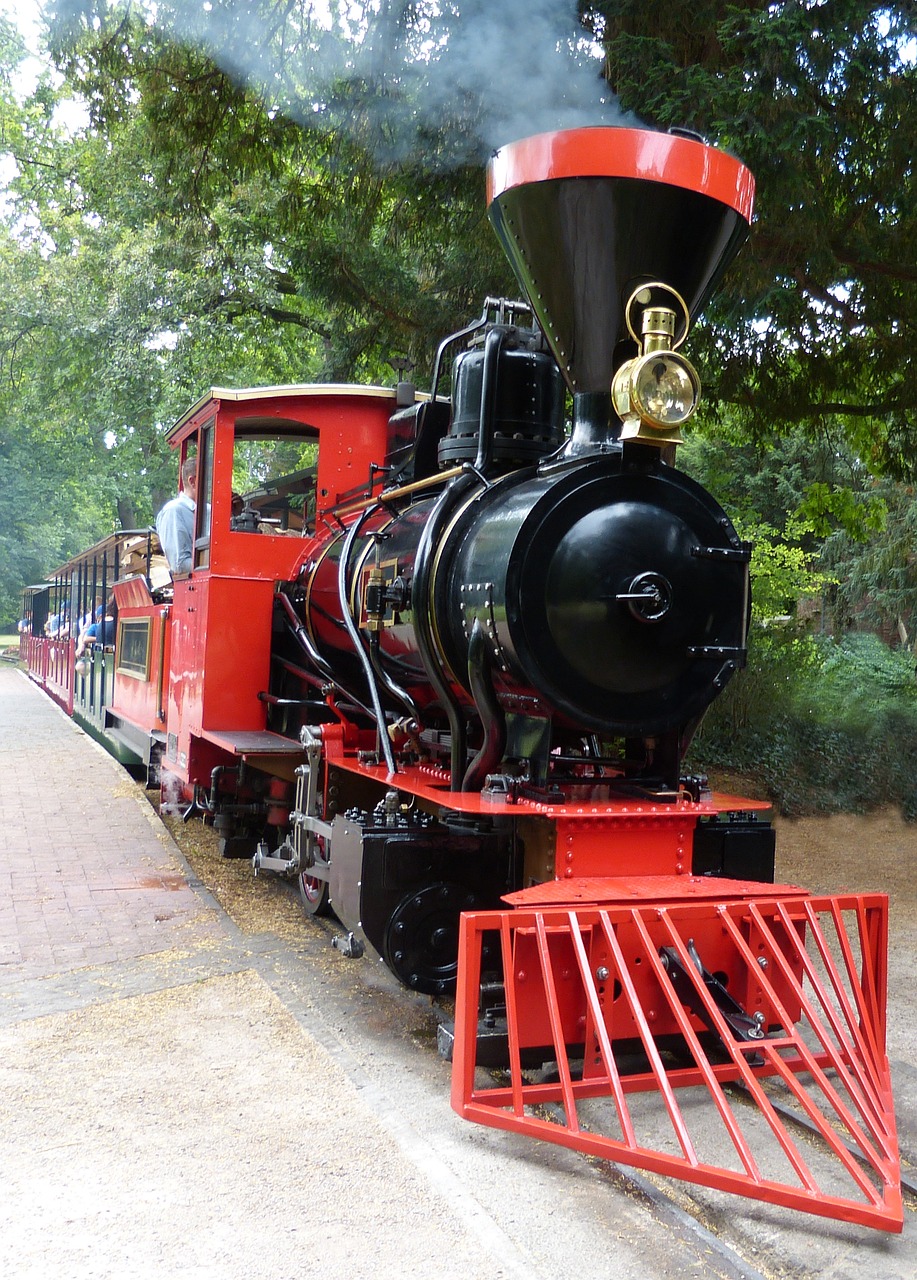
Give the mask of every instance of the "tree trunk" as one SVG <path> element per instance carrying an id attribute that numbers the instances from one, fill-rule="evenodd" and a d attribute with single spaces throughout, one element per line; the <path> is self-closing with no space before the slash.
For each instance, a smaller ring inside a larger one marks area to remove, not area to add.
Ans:
<path id="1" fill-rule="evenodd" d="M 117 503 L 118 516 L 121 528 L 125 530 L 130 530 L 136 528 L 136 514 L 134 504 L 130 499 L 118 498 Z"/>

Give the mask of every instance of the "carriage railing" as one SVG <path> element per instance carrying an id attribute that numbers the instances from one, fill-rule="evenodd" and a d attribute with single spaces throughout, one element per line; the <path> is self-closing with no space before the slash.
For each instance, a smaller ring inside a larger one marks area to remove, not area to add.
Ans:
<path id="1" fill-rule="evenodd" d="M 96 611 L 101 605 L 103 622 L 108 615 L 112 587 L 119 578 L 140 573 L 152 591 L 153 561 L 159 550 L 155 529 L 118 530 L 59 567 L 43 583 L 25 589 L 23 613 L 27 628 L 20 638 L 20 653 L 30 675 L 71 715 L 77 702 L 99 717 L 112 698 L 113 664 L 105 663 L 104 654 L 113 650 L 113 643 L 105 644 L 105 636 L 85 647 L 86 666 L 76 664 L 76 651 L 81 630 L 95 619 Z"/>

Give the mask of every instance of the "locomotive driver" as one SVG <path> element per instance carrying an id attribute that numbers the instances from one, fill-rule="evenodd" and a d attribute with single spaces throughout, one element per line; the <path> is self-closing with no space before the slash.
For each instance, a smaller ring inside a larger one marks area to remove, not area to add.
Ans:
<path id="1" fill-rule="evenodd" d="M 197 482 L 197 458 L 188 458 L 183 465 L 181 472 L 181 493 L 163 506 L 156 518 L 155 527 L 172 575 L 190 572 L 192 565 Z"/>

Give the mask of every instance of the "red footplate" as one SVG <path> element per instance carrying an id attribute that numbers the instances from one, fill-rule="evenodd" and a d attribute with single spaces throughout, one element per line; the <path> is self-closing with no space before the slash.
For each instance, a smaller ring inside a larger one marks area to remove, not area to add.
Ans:
<path id="1" fill-rule="evenodd" d="M 653 897 L 634 902 L 633 887 L 605 880 L 601 894 L 573 881 L 517 895 L 514 910 L 464 915 L 461 926 L 452 1095 L 453 1107 L 467 1119 L 526 1134 L 642 1169 L 804 1211 L 895 1232 L 903 1228 L 900 1170 L 888 1059 L 885 1050 L 887 899 L 883 894 L 816 897 L 792 888 L 661 877 L 652 885 Z M 506 1068 L 496 1075 L 477 1067 L 483 975 L 491 1022 L 506 1020 Z M 549 901 L 567 889 L 567 906 Z"/>

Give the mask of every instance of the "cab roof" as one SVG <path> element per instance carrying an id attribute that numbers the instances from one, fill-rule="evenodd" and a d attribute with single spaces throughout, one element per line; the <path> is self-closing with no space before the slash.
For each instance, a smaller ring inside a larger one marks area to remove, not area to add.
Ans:
<path id="1" fill-rule="evenodd" d="M 228 401 L 241 404 L 283 399 L 300 398 L 305 400 L 338 397 L 346 397 L 354 399 L 389 399 L 394 405 L 396 397 L 394 388 L 353 384 L 324 383 L 320 384 L 300 384 L 278 385 L 249 388 L 230 388 L 213 386 L 166 431 L 166 440 L 175 443 L 185 427 L 210 405 Z"/>

